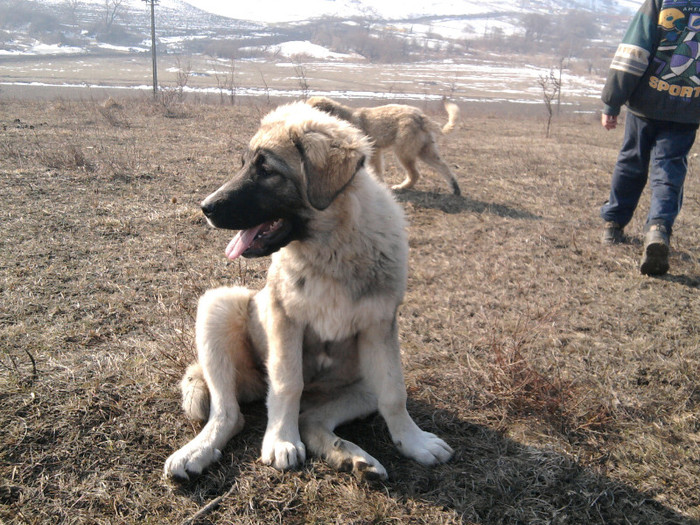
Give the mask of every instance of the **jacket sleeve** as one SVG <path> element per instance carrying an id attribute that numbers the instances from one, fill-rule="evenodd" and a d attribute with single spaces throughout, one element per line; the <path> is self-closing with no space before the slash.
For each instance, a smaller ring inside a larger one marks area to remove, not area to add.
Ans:
<path id="1" fill-rule="evenodd" d="M 662 0 L 646 0 L 633 18 L 627 31 L 616 51 L 609 69 L 607 79 L 603 89 L 601 98 L 605 106 L 602 112 L 608 115 L 618 115 L 621 107 L 628 101 L 648 67 L 658 44 L 659 39 L 658 30 L 658 21 Z"/>

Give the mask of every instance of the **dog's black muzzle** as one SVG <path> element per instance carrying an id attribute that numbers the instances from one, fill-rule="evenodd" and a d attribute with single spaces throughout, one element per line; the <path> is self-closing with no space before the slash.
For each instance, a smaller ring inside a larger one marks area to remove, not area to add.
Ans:
<path id="1" fill-rule="evenodd" d="M 261 223 L 278 218 L 275 212 L 269 208 L 264 188 L 249 177 L 246 169 L 242 170 L 232 179 L 206 198 L 201 204 L 202 211 L 211 225 L 217 228 L 236 230 L 251 228 Z"/>
<path id="2" fill-rule="evenodd" d="M 291 177 L 284 176 L 284 174 L 263 169 L 262 161 L 248 163 L 230 180 L 209 196 L 201 204 L 201 208 L 209 223 L 216 228 L 239 230 L 251 228 L 263 223 L 280 219 L 288 220 L 294 223 L 297 229 L 304 220 L 306 204 L 298 187 Z"/>

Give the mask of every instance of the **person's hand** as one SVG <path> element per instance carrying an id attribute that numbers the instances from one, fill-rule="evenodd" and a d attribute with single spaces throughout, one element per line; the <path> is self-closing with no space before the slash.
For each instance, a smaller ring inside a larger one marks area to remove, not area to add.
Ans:
<path id="1" fill-rule="evenodd" d="M 617 124 L 617 116 L 602 114 L 601 121 L 602 126 L 607 130 L 610 130 L 616 128 Z"/>

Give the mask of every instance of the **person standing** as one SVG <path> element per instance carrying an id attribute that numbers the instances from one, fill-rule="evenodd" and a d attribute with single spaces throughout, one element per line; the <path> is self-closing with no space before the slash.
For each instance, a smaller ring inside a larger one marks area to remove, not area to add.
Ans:
<path id="1" fill-rule="evenodd" d="M 601 122 L 606 131 L 617 127 L 621 106 L 628 105 L 623 142 L 613 171 L 609 199 L 601 208 L 600 214 L 605 223 L 602 242 L 609 244 L 623 242 L 623 230 L 632 218 L 646 183 L 650 180 L 651 202 L 644 230 L 644 246 L 640 269 L 644 275 L 664 275 L 669 269 L 669 243 L 675 220 L 681 209 L 688 154 L 694 142 L 700 119 L 700 8 L 692 2 L 672 0 L 645 0 L 631 22 L 613 58 L 601 97 L 604 104 Z"/>

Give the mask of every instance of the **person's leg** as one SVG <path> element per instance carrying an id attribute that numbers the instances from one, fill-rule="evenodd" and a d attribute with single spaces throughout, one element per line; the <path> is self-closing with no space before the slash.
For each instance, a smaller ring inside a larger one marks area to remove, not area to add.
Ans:
<path id="1" fill-rule="evenodd" d="M 667 233 L 671 234 L 673 225 L 682 205 L 683 187 L 687 171 L 687 156 L 694 142 L 696 134 L 696 127 L 669 123 L 661 125 L 653 151 L 649 178 L 651 193 L 651 204 L 647 219 L 647 225 L 645 229 L 654 224 L 659 224 L 665 226 Z"/>
<path id="2" fill-rule="evenodd" d="M 601 207 L 600 216 L 604 221 L 618 224 L 622 229 L 629 223 L 638 204 L 641 195 L 647 181 L 650 154 L 655 138 L 655 127 L 653 121 L 644 120 L 628 112 L 626 119 L 624 138 L 613 173 L 609 200 Z"/>
<path id="3" fill-rule="evenodd" d="M 683 195 L 683 186 L 687 170 L 687 155 L 695 139 L 696 127 L 664 122 L 661 126 L 654 149 L 650 174 L 651 204 L 645 227 L 644 251 L 639 271 L 646 275 L 662 275 L 668 272 L 669 266 L 670 237 L 675 220 L 681 208 Z"/>

